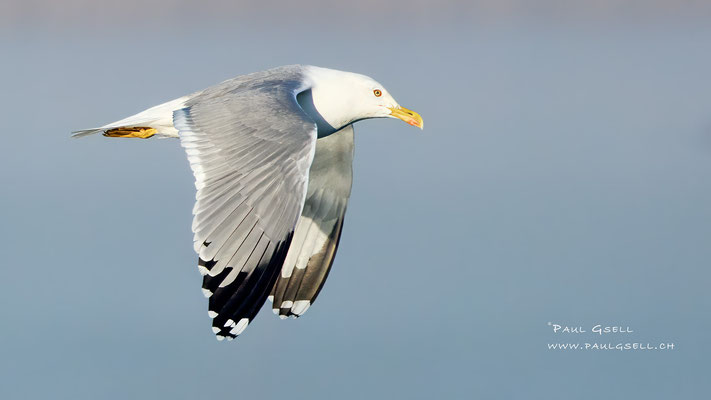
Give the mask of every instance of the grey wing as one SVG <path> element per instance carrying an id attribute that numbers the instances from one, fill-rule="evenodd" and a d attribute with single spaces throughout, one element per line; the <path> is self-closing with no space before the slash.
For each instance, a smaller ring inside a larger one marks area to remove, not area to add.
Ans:
<path id="1" fill-rule="evenodd" d="M 225 93 L 204 92 L 190 100 L 183 109 L 174 112 L 174 123 L 196 179 L 197 199 L 193 212 L 194 247 L 199 256 L 198 265 L 203 278 L 203 292 L 209 299 L 209 314 L 213 319 L 213 331 L 219 339 L 237 337 L 255 316 L 265 301 L 281 269 L 305 198 L 309 170 L 315 146 L 316 126 L 302 111 L 295 99 L 298 83 L 291 84 L 264 84 L 255 88 L 247 87 Z"/>
<path id="2" fill-rule="evenodd" d="M 351 124 L 338 132 L 317 140 L 315 155 L 310 171 L 306 201 L 285 261 L 271 295 L 273 311 L 281 317 L 300 316 L 313 304 L 327 277 L 336 254 L 352 184 L 352 165 L 354 146 L 354 132 Z"/>

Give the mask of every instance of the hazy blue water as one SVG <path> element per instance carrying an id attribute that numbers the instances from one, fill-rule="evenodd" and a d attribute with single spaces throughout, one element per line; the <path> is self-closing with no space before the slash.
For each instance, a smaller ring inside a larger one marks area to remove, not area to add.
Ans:
<path id="1" fill-rule="evenodd" d="M 485 27 L 400 25 L 387 31 L 325 33 L 316 26 L 292 33 L 288 25 L 271 34 L 272 27 L 170 30 L 159 32 L 46 33 L 29 30 L 2 38 L 2 129 L 0 250 L 4 256 L 0 286 L 0 397 L 5 398 L 322 398 L 326 399 L 397 398 L 700 398 L 711 389 L 708 379 L 711 234 L 711 30 L 687 26 Z M 280 321 L 266 309 L 237 342 L 217 342 L 212 335 L 191 244 L 192 174 L 176 140 L 69 140 L 69 131 L 103 124 L 242 73 L 290 63 L 306 63 L 367 73 L 382 82 L 403 105 L 420 112 L 426 121 L 424 133 L 390 119 L 358 123 L 354 189 L 337 261 L 318 302 L 299 320 Z M 548 351 L 547 342 L 674 342 L 676 349 L 665 352 Z M 589 327 L 599 324 L 630 326 L 635 333 L 603 336 L 552 334 L 547 322 Z"/>

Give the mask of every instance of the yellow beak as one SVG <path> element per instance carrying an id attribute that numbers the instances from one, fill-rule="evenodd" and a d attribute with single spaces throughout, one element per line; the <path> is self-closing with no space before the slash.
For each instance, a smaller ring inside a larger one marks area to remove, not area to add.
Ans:
<path id="1" fill-rule="evenodd" d="M 400 119 L 409 124 L 423 129 L 423 119 L 418 113 L 408 109 L 401 107 L 388 107 L 391 111 L 391 116 Z"/>

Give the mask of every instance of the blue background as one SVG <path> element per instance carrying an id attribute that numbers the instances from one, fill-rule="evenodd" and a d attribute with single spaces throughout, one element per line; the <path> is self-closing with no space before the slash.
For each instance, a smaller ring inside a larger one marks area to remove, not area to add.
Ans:
<path id="1" fill-rule="evenodd" d="M 711 235 L 711 31 L 702 10 L 676 10 L 674 6 L 616 12 L 614 0 L 609 11 L 512 6 L 511 10 L 477 9 L 481 1 L 468 8 L 454 1 L 440 6 L 420 1 L 412 14 L 390 6 L 382 11 L 310 8 L 287 16 L 253 5 L 248 13 L 176 6 L 161 18 L 110 9 L 101 18 L 73 9 L 55 18 L 41 8 L 3 16 L 0 108 L 2 112 L 0 224 L 0 395 L 3 399 L 250 398 L 399 398 L 698 399 L 711 391 L 708 379 Z M 383 83 L 401 104 L 423 114 L 424 132 L 389 119 L 356 124 L 355 182 L 339 252 L 329 279 L 315 305 L 301 319 L 281 321 L 266 308 L 236 342 L 217 342 L 211 332 L 190 233 L 194 188 L 189 166 L 177 140 L 69 139 L 70 131 L 107 123 L 237 75 L 295 62 L 366 73 Z M 546 344 L 555 343 L 675 343 L 669 351 L 550 351 Z M 597 336 L 588 331 L 595 324 L 629 327 L 634 333 Z M 554 334 L 548 323 L 585 327 L 586 334 Z"/>

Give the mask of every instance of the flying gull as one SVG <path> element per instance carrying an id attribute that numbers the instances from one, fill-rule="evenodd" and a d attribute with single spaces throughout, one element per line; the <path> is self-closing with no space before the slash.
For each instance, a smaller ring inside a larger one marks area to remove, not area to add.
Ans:
<path id="1" fill-rule="evenodd" d="M 233 339 L 245 329 L 269 297 L 274 312 L 282 318 L 301 316 L 314 302 L 327 277 L 337 249 L 352 184 L 353 123 L 368 118 L 397 118 L 422 129 L 423 121 L 419 114 L 400 106 L 380 83 L 364 75 L 311 66 L 291 65 L 237 77 L 206 89 L 151 108 L 122 120 L 96 128 L 74 132 L 75 138 L 100 133 L 107 137 L 148 138 L 155 136 L 180 138 L 194 175 L 197 192 L 193 215 L 194 249 L 198 254 L 198 268 L 203 278 L 202 292 L 209 300 L 209 315 L 212 319 L 212 329 L 218 340 Z"/>

